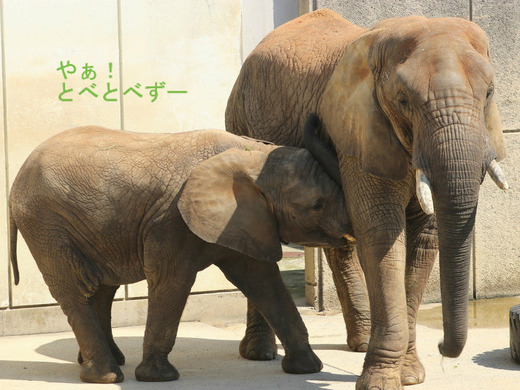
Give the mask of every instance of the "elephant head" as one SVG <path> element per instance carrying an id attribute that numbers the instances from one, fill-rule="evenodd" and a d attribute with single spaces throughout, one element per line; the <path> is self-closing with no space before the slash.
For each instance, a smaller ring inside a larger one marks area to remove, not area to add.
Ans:
<path id="1" fill-rule="evenodd" d="M 430 214 L 435 210 L 438 229 L 445 341 L 438 346 L 444 356 L 454 357 L 459 355 L 466 341 L 467 329 L 467 299 L 472 231 L 474 226 L 480 185 L 487 170 L 500 188 L 507 189 L 507 182 L 496 161 L 505 156 L 500 119 L 493 95 L 493 69 L 490 62 L 489 45 L 485 33 L 474 23 L 458 18 L 428 19 L 421 17 L 410 17 L 402 19 L 388 19 L 377 24 L 349 44 L 326 86 L 319 110 L 324 127 L 332 140 L 338 153 L 359 158 L 364 171 L 382 178 L 392 180 L 404 180 L 410 169 L 416 170 L 418 198 L 425 213 Z"/>
<path id="2" fill-rule="evenodd" d="M 207 242 L 219 244 L 260 260 L 277 261 L 283 257 L 280 241 L 317 246 L 344 246 L 347 242 L 344 236 L 351 231 L 347 221 L 344 197 L 340 187 L 325 172 L 307 150 L 290 147 L 272 147 L 269 153 L 253 150 L 230 149 L 199 164 L 190 175 L 181 193 L 178 204 L 182 217 L 192 232 Z"/>

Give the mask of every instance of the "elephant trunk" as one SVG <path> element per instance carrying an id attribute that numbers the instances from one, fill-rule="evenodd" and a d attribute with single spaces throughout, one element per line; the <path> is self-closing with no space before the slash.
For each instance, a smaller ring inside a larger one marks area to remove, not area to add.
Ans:
<path id="1" fill-rule="evenodd" d="M 477 202 L 475 201 L 462 207 L 456 207 L 440 206 L 436 201 L 436 217 L 439 234 L 439 253 L 441 290 L 443 317 L 444 341 L 439 344 L 439 351 L 443 356 L 456 357 L 460 354 L 465 344 L 467 336 L 467 313 L 472 236 L 477 206 Z"/>
<path id="2" fill-rule="evenodd" d="M 435 134 L 438 138 L 432 141 L 440 147 L 422 147 L 421 159 L 416 166 L 418 172 L 417 177 L 424 175 L 423 188 L 416 190 L 428 193 L 429 183 L 431 182 L 432 197 L 438 229 L 440 273 L 444 334 L 444 341 L 439 344 L 441 354 L 448 357 L 457 357 L 461 352 L 467 339 L 467 314 L 472 234 L 475 222 L 480 185 L 493 156 L 478 140 L 480 135 L 474 128 L 458 125 L 438 130 Z"/>

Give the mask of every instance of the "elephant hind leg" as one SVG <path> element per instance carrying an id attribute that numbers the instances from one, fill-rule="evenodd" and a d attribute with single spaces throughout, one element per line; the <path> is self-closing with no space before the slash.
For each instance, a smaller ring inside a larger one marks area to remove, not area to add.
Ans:
<path id="1" fill-rule="evenodd" d="M 347 331 L 347 343 L 351 350 L 355 352 L 367 352 L 371 329 L 370 314 L 370 308 L 367 288 L 364 275 L 357 254 L 355 244 L 351 244 L 347 247 L 343 248 L 324 248 L 325 255 L 332 272 L 334 281 L 340 302 Z"/>
<path id="2" fill-rule="evenodd" d="M 248 300 L 247 317 L 247 326 L 245 334 L 240 344 L 239 352 L 242 357 L 249 360 L 274 360 L 277 354 L 277 347 L 275 339 L 275 335 L 269 324 L 251 301 Z"/>
<path id="3" fill-rule="evenodd" d="M 111 313 L 112 303 L 116 292 L 119 286 L 111 286 L 101 285 L 94 295 L 93 298 L 93 303 L 97 313 L 100 324 L 106 340 L 115 359 L 119 365 L 125 365 L 125 357 L 115 342 L 113 338 L 111 323 Z M 78 355 L 78 361 L 81 365 L 84 360 L 80 351 Z"/>
<path id="4" fill-rule="evenodd" d="M 115 383 L 124 381 L 124 376 L 113 356 L 102 329 L 93 301 L 93 297 L 99 287 L 99 270 L 89 259 L 84 257 L 69 242 L 63 242 L 62 235 L 46 241 L 51 243 L 47 246 L 37 246 L 33 251 L 35 258 L 52 295 L 60 305 L 70 324 L 77 340 L 83 360 L 80 376 L 82 381 L 93 383 Z"/>
<path id="5" fill-rule="evenodd" d="M 107 342 L 99 321 L 97 313 L 92 303 L 83 303 L 71 297 L 59 302 L 63 310 L 66 315 L 78 342 L 81 352 L 82 360 L 80 377 L 82 381 L 93 383 L 117 383 L 124 381 L 124 376 L 113 356 L 112 352 Z"/>

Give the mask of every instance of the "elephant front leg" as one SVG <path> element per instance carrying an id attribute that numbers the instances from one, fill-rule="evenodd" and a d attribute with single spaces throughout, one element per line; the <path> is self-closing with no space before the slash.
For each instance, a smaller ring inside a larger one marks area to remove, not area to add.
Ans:
<path id="1" fill-rule="evenodd" d="M 290 294 L 283 282 L 277 264 L 253 260 L 237 256 L 232 259 L 221 261 L 216 264 L 224 273 L 228 279 L 244 293 L 249 300 L 257 307 L 261 314 L 269 323 L 275 331 L 285 349 L 285 355 L 282 361 L 282 367 L 285 372 L 298 374 L 319 372 L 323 367 L 321 362 L 310 347 L 306 328 Z"/>
<path id="2" fill-rule="evenodd" d="M 362 239 L 358 241 L 358 250 L 365 274 L 369 295 L 372 319 L 371 330 L 371 335 L 362 373 L 356 384 L 356 390 L 366 390 L 371 389 L 388 390 L 401 389 L 401 369 L 408 345 L 408 331 L 406 297 L 404 284 L 405 266 L 405 256 L 404 231 L 388 240 L 393 234 L 375 234 L 381 238 L 375 241 Z"/>
<path id="3" fill-rule="evenodd" d="M 406 208 L 413 193 L 414 181 L 411 173 L 403 181 L 394 181 L 382 179 L 364 172 L 359 159 L 339 154 L 344 194 L 356 239 L 357 253 L 364 272 L 370 302 L 371 322 L 371 335 L 362 373 L 356 384 L 356 390 L 389 390 L 402 389 L 401 372 L 404 357 L 407 351 L 409 338 L 405 284 L 406 246 Z"/>
<path id="4" fill-rule="evenodd" d="M 163 269 L 151 275 L 147 275 L 149 290 L 148 314 L 143 345 L 143 360 L 137 367 L 135 371 L 136 379 L 140 381 L 153 382 L 171 381 L 180 378 L 177 370 L 168 360 L 168 356 L 172 349 L 175 341 L 181 316 L 196 276 L 196 272 L 183 272 L 179 270 Z"/>
<path id="5" fill-rule="evenodd" d="M 333 278 L 342 308 L 343 315 L 347 330 L 347 343 L 353 352 L 367 352 L 368 344 L 370 337 L 370 311 L 368 295 L 365 279 L 357 254 L 356 249 L 354 244 L 350 244 L 347 248 L 324 248 L 327 260 L 332 271 Z"/>
<path id="6" fill-rule="evenodd" d="M 424 382 L 425 376 L 425 370 L 418 357 L 416 346 L 416 325 L 417 313 L 422 300 L 422 296 L 438 252 L 438 247 L 437 232 L 435 220 L 435 216 L 427 216 L 421 210 L 416 200 L 410 204 L 407 210 L 407 248 L 405 285 L 406 289 L 408 312 L 409 341 L 408 348 L 403 364 L 401 377 L 403 385 L 409 385 L 418 384 Z"/>
<path id="7" fill-rule="evenodd" d="M 277 346 L 275 340 L 275 336 L 273 331 L 268 323 L 252 302 L 248 300 L 247 317 L 247 326 L 245 334 L 240 344 L 240 355 L 246 359 L 253 360 L 271 360 L 275 359 L 277 352 Z"/>

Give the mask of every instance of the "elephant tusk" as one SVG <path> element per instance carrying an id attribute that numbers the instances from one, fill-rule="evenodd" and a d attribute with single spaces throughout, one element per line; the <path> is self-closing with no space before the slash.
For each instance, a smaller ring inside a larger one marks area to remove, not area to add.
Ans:
<path id="1" fill-rule="evenodd" d="M 424 212 L 428 215 L 434 214 L 434 208 L 431 190 L 430 183 L 428 179 L 422 170 L 418 169 L 416 171 L 416 193 L 421 207 Z"/>
<path id="2" fill-rule="evenodd" d="M 345 234 L 343 237 L 349 241 L 353 243 L 357 242 L 356 241 L 355 237 L 349 234 Z"/>
<path id="3" fill-rule="evenodd" d="M 496 160 L 492 160 L 487 169 L 488 174 L 500 189 L 504 190 L 504 191 L 509 189 L 509 186 L 506 179 L 505 175 Z"/>

